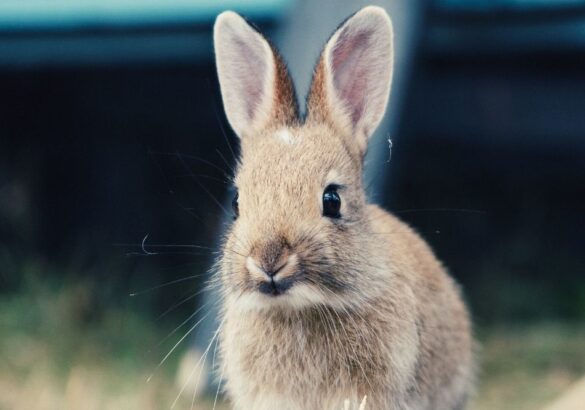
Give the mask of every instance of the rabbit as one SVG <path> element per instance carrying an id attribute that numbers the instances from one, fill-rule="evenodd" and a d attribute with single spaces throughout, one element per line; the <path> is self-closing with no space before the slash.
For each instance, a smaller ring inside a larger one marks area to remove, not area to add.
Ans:
<path id="1" fill-rule="evenodd" d="M 362 179 L 362 169 L 368 140 L 384 115 L 390 91 L 393 61 L 393 30 L 389 16 L 381 7 L 367 6 L 346 20 L 328 40 L 316 65 L 304 116 L 300 116 L 293 84 L 282 58 L 266 39 L 237 14 L 229 10 L 218 15 L 214 27 L 214 46 L 219 84 L 227 120 L 240 141 L 240 157 L 235 172 L 234 220 L 226 231 L 217 265 L 217 278 L 221 291 L 221 308 L 218 331 L 221 384 L 234 410 L 342 410 L 345 402 L 360 403 L 367 395 L 367 409 L 465 409 L 474 385 L 474 345 L 469 314 L 459 288 L 422 238 L 410 227 L 376 205 L 367 202 Z"/>

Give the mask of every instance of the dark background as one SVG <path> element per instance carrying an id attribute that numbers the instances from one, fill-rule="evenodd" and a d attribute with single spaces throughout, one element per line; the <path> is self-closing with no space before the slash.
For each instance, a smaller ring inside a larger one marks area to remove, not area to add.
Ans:
<path id="1" fill-rule="evenodd" d="M 571 7 L 545 9 L 480 11 L 449 7 L 429 6 L 425 19 L 390 164 L 382 171 L 391 174 L 384 192 L 372 196 L 415 227 L 432 245 L 456 278 L 461 281 L 478 321 L 531 320 L 543 317 L 583 318 L 585 314 L 584 206 L 585 190 L 584 40 L 580 35 L 566 35 L 585 20 L 585 8 Z M 159 284 L 208 267 L 212 253 L 166 245 L 193 244 L 216 247 L 223 214 L 216 201 L 225 202 L 237 142 L 224 118 L 209 42 L 210 23 L 157 25 L 140 28 L 4 31 L 3 44 L 42 39 L 79 42 L 107 36 L 141 44 L 146 36 L 196 39 L 205 46 L 196 54 L 175 58 L 94 58 L 64 59 L 36 65 L 33 58 L 18 56 L 0 66 L 0 280 L 3 293 L 19 287 L 22 267 L 32 259 L 104 282 L 105 303 L 118 303 L 127 288 Z M 151 296 L 156 305 L 176 297 L 172 289 Z M 139 245 L 148 234 L 147 250 L 160 255 L 126 255 L 143 251 Z M 257 23 L 270 33 L 274 21 L 266 17 Z M 148 247 L 160 243 L 167 248 Z"/>

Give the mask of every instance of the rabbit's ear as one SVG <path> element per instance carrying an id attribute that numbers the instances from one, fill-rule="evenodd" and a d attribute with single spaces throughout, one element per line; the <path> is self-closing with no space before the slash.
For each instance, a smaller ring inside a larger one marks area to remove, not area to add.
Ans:
<path id="1" fill-rule="evenodd" d="M 308 100 L 308 113 L 309 119 L 328 122 L 345 134 L 351 134 L 356 138 L 361 151 L 365 152 L 368 139 L 375 130 L 383 117 L 388 100 L 392 74 L 393 54 L 392 24 L 388 15 L 383 8 L 373 6 L 369 6 L 360 10 L 340 26 L 327 43 L 316 67 Z"/>
<path id="2" fill-rule="evenodd" d="M 288 124 L 296 120 L 298 116 L 297 102 L 292 84 L 285 65 L 280 57 L 272 48 L 266 39 L 246 22 L 242 17 L 232 11 L 225 11 L 217 17 L 214 28 L 214 44 L 217 69 L 224 106 L 228 121 L 235 132 L 240 138 L 247 134 L 251 134 L 271 125 L 280 126 Z"/>

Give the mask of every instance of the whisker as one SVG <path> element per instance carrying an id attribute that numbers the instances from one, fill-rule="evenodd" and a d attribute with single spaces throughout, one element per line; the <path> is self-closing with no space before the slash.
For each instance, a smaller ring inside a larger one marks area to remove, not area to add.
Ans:
<path id="1" fill-rule="evenodd" d="M 221 386 L 222 380 L 223 382 L 223 377 L 225 369 L 225 364 L 222 368 L 220 375 L 219 381 L 214 400 L 214 402 L 212 410 L 215 410 L 218 399 L 219 394 Z"/>
<path id="2" fill-rule="evenodd" d="M 154 256 L 163 254 L 164 255 L 174 254 L 175 255 L 192 255 L 199 256 L 206 255 L 206 253 L 184 252 L 158 252 L 148 251 L 146 248 L 147 246 L 146 242 L 149 236 L 148 233 L 143 239 L 140 244 L 122 243 L 118 243 L 111 245 L 117 247 L 140 247 L 143 252 L 127 252 L 125 256 Z M 201 249 L 215 251 L 215 249 L 210 247 L 200 245 L 190 244 L 155 244 L 151 245 L 148 245 L 151 248 L 186 248 Z"/>
<path id="3" fill-rule="evenodd" d="M 160 315 L 157 317 L 156 321 L 158 321 L 171 312 L 188 301 L 191 300 L 196 297 L 202 293 L 206 291 L 206 289 L 204 288 L 190 295 L 182 300 L 178 302 L 173 305 Z"/>
<path id="4" fill-rule="evenodd" d="M 154 248 L 192 248 L 199 249 L 214 250 L 214 248 L 206 246 L 191 244 L 148 244 L 147 247 Z M 112 245 L 118 247 L 142 247 L 146 246 L 144 243 L 140 244 L 126 243 L 117 243 Z"/>
<path id="5" fill-rule="evenodd" d="M 216 164 L 212 162 L 201 157 L 196 156 L 191 154 L 181 154 L 177 152 L 173 153 L 174 152 L 151 152 L 161 156 L 188 158 L 187 159 L 198 161 L 215 169 L 221 172 L 224 176 L 228 176 L 226 170 L 220 167 Z"/>
<path id="6" fill-rule="evenodd" d="M 177 176 L 178 178 L 183 177 L 194 177 L 203 178 L 211 180 L 227 185 L 231 184 L 231 180 L 218 178 L 214 176 L 203 174 L 197 174 L 193 173 L 192 175 L 188 174 L 183 175 L 179 175 Z"/>
<path id="7" fill-rule="evenodd" d="M 207 302 L 197 309 L 186 319 L 172 331 L 157 344 L 157 347 L 159 347 L 169 338 L 174 334 L 194 317 L 211 302 Z"/>
<path id="8" fill-rule="evenodd" d="M 135 292 L 130 293 L 129 296 L 132 297 L 137 296 L 157 290 L 168 286 L 197 278 L 201 278 L 199 277 L 206 275 L 204 274 L 195 274 L 197 275 L 192 275 L 174 280 L 149 288 Z"/>
<path id="9" fill-rule="evenodd" d="M 224 162 L 227 166 L 232 172 L 232 175 L 235 175 L 235 170 L 232 165 L 229 164 L 229 163 L 221 152 L 220 150 L 216 149 L 216 152 Z"/>
<path id="10" fill-rule="evenodd" d="M 193 410 L 197 391 L 198 389 L 199 384 L 201 380 L 201 375 L 203 370 L 205 366 L 206 361 L 208 352 L 205 352 L 203 356 L 204 358 L 202 363 L 201 364 L 197 378 L 197 380 L 194 387 L 193 392 L 191 404 L 191 410 Z M 215 345 L 217 346 L 217 341 L 216 339 Z"/>
<path id="11" fill-rule="evenodd" d="M 488 212 L 484 210 L 475 209 L 457 208 L 414 208 L 412 209 L 396 210 L 392 211 L 393 213 L 400 214 L 412 213 L 421 212 L 455 212 L 464 213 L 483 214 L 487 214 Z"/>
<path id="12" fill-rule="evenodd" d="M 193 371 L 191 372 L 177 396 L 172 404 L 170 408 L 173 409 L 181 396 L 187 385 L 193 376 L 197 368 L 202 361 L 206 356 L 214 341 L 217 337 L 225 321 L 225 317 L 218 327 L 206 349 L 199 360 L 194 367 Z"/>
<path id="13" fill-rule="evenodd" d="M 237 157 L 230 143 L 220 117 L 218 108 L 217 103 L 214 97 L 215 93 L 211 93 L 212 97 L 211 99 L 213 110 L 215 115 L 221 132 L 223 136 L 227 146 L 231 153 L 235 161 L 236 159 L 237 161 Z M 210 89 L 213 89 L 213 87 L 209 80 L 209 78 L 207 78 L 207 83 Z"/>
<path id="14" fill-rule="evenodd" d="M 161 252 L 151 253 L 145 254 L 141 252 L 128 252 L 124 254 L 126 257 L 135 256 L 142 256 L 146 257 L 157 256 L 180 255 L 200 256 L 204 256 L 208 255 L 207 253 L 187 252 Z"/>
<path id="15" fill-rule="evenodd" d="M 202 219 L 189 208 L 180 203 L 176 198 L 174 189 L 172 188 L 168 178 L 161 165 L 159 161 L 155 158 L 155 154 L 158 155 L 170 155 L 172 154 L 161 153 L 157 153 L 149 148 L 148 152 L 149 156 L 154 163 L 158 169 L 167 188 L 168 192 L 173 198 L 176 205 L 183 211 L 189 213 L 193 217 L 203 224 L 209 226 L 207 220 Z M 225 171 L 214 164 L 209 163 L 211 166 L 216 167 L 225 175 L 226 175 Z"/>
<path id="16" fill-rule="evenodd" d="M 185 162 L 183 158 L 180 153 L 177 152 L 177 157 L 181 162 L 185 169 L 196 183 L 213 201 L 228 217 L 230 214 L 225 208 L 209 190 L 195 177 L 193 173 Z"/>
<path id="17" fill-rule="evenodd" d="M 179 340 L 170 350 L 163 358 L 156 367 L 154 372 L 147 378 L 147 382 L 150 382 L 155 373 L 175 350 L 188 335 L 192 333 L 195 329 L 210 313 L 208 313 L 205 315 L 194 324 Z"/>
<path id="18" fill-rule="evenodd" d="M 142 241 L 141 246 L 141 248 L 144 254 L 149 255 L 156 255 L 157 253 L 148 252 L 145 248 L 145 244 L 147 239 L 149 235 L 150 234 L 146 234 Z"/>

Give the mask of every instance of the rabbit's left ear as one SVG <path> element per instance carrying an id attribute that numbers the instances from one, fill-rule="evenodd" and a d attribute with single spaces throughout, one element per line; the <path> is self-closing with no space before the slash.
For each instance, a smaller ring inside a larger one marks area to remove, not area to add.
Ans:
<path id="1" fill-rule="evenodd" d="M 352 135 L 358 144 L 361 152 L 365 152 L 368 139 L 378 126 L 385 112 L 391 84 L 393 59 L 393 37 L 391 20 L 383 8 L 373 6 L 369 6 L 360 10 L 341 25 L 326 44 L 316 68 L 308 100 L 308 118 L 328 122 L 344 134 Z"/>
<path id="2" fill-rule="evenodd" d="M 240 15 L 227 10 L 217 17 L 214 28 L 214 44 L 218 76 L 225 110 L 230 125 L 240 138 L 260 131 L 268 127 L 289 125 L 298 119 L 298 108 L 293 86 L 285 65 L 279 55 L 262 35 L 252 27 Z"/>

